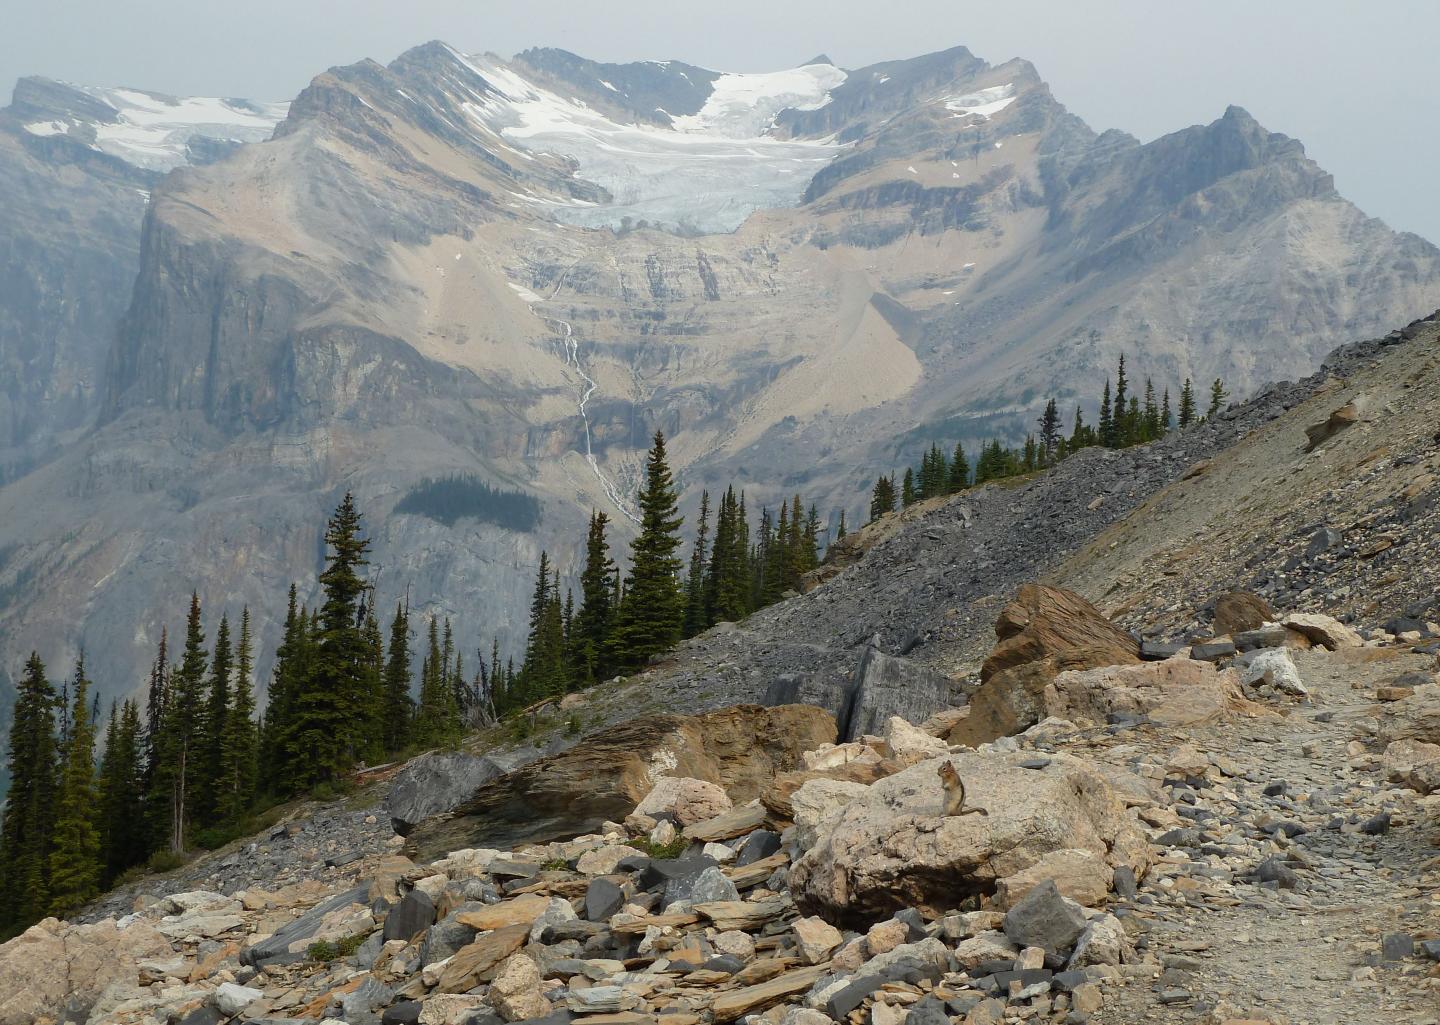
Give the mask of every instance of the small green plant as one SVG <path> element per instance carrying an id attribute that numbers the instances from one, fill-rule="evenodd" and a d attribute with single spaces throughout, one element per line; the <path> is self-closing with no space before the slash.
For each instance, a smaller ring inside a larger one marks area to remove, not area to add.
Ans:
<path id="1" fill-rule="evenodd" d="M 173 871 L 182 867 L 190 860 L 184 854 L 177 854 L 168 850 L 161 850 L 154 853 L 150 856 L 145 865 L 146 873 L 163 873 Z"/>
<path id="2" fill-rule="evenodd" d="M 547 860 L 540 866 L 542 871 L 565 871 L 569 869 L 569 863 L 564 857 L 556 857 Z"/>
<path id="3" fill-rule="evenodd" d="M 656 844 L 644 837 L 633 839 L 627 843 L 633 847 L 655 860 L 672 860 L 681 856 L 690 847 L 690 841 L 683 836 L 678 836 L 668 844 Z"/>
<path id="4" fill-rule="evenodd" d="M 567 722 L 565 734 L 571 737 L 578 737 L 581 733 L 583 729 L 582 719 L 578 712 L 572 712 Z"/>
<path id="5" fill-rule="evenodd" d="M 311 944 L 307 951 L 308 960 L 326 963 L 349 957 L 355 953 L 368 937 L 369 933 L 360 933 L 335 941 L 321 941 Z"/>

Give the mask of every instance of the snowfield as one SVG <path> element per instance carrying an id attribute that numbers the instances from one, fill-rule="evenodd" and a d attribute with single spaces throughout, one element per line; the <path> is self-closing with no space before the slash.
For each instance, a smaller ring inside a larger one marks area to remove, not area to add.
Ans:
<path id="1" fill-rule="evenodd" d="M 954 117 L 966 117 L 972 115 L 977 115 L 987 120 L 1007 107 L 1017 98 L 1014 83 L 1008 83 L 1004 85 L 984 89 L 977 92 L 951 98 L 945 101 L 946 108 L 954 113 Z"/>
<path id="2" fill-rule="evenodd" d="M 845 73 L 829 65 L 815 65 L 772 74 L 722 75 L 699 114 L 673 118 L 674 128 L 620 123 L 581 102 L 561 96 L 536 85 L 493 57 L 457 55 L 495 90 L 464 105 L 476 128 L 534 152 L 556 154 L 575 161 L 578 176 L 603 187 L 613 198 L 604 205 L 545 202 L 559 221 L 589 227 L 618 227 L 637 220 L 703 233 L 727 233 L 736 230 L 754 210 L 796 206 L 810 180 L 844 148 L 830 140 L 786 140 L 770 136 L 776 117 L 786 108 L 817 109 L 829 101 L 829 92 L 845 80 Z"/>
<path id="3" fill-rule="evenodd" d="M 91 130 L 94 136 L 91 147 L 147 170 L 167 171 L 189 162 L 189 143 L 196 138 L 252 143 L 268 139 L 278 122 L 286 116 L 288 103 L 253 103 L 242 100 L 200 97 L 176 98 L 130 89 L 77 86 L 73 87 L 109 106 L 116 113 L 112 122 L 42 122 L 24 126 L 33 135 L 78 134 L 88 139 Z"/>

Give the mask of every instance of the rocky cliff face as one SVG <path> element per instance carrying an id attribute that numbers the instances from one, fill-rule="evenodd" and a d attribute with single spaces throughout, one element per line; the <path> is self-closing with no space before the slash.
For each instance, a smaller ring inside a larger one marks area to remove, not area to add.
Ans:
<path id="1" fill-rule="evenodd" d="M 1295 141 L 1267 132 L 1242 110 L 1144 146 L 1116 131 L 1097 135 L 1063 108 L 1025 61 L 992 67 L 963 49 L 846 72 L 823 60 L 776 75 L 720 75 L 678 64 L 603 65 L 551 50 L 510 59 L 464 55 L 435 42 L 382 66 L 369 61 L 323 73 L 292 104 L 271 141 L 239 147 L 214 163 L 177 169 L 152 191 L 142 236 L 127 236 L 140 268 L 113 344 L 85 350 L 94 372 L 69 421 L 58 404 L 26 400 L 69 426 L 98 425 L 0 492 L 0 645 L 6 665 L 35 644 L 60 661 L 82 645 L 111 689 L 139 679 L 162 621 L 178 615 L 176 595 L 196 586 L 211 609 L 253 607 L 265 649 L 274 645 L 276 599 L 318 566 L 318 524 L 343 491 L 353 489 L 369 516 L 383 601 L 410 587 L 412 602 L 464 624 L 464 649 L 514 634 L 538 549 L 576 536 L 590 506 L 608 508 L 622 524 L 650 431 L 664 428 L 692 501 L 700 487 L 738 479 L 757 505 L 801 489 L 827 509 L 858 507 L 868 479 L 906 443 L 1023 430 L 1046 395 L 1087 402 L 1121 350 L 1158 383 L 1224 376 L 1233 391 L 1309 370 L 1333 344 L 1435 306 L 1440 253 L 1419 239 L 1395 234 L 1347 204 Z M 468 520 L 452 528 L 393 508 L 422 479 L 463 472 L 535 494 L 546 509 L 540 530 L 527 535 Z M 77 121 L 41 112 L 36 99 L 4 139 L 110 159 Z"/>

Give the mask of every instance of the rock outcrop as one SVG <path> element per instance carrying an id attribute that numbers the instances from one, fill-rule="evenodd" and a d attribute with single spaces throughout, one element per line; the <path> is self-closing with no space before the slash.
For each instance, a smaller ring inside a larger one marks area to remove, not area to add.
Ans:
<path id="1" fill-rule="evenodd" d="M 737 803 L 754 799 L 776 774 L 799 767 L 802 753 L 835 740 L 835 721 L 824 709 L 790 704 L 782 707 L 737 706 L 694 717 L 662 715 L 627 722 L 592 735 L 568 751 L 537 761 L 485 784 L 450 813 L 422 824 L 409 835 L 411 849 L 428 858 L 465 846 L 506 846 L 577 835 L 627 815 L 663 776 L 685 777 L 717 784 Z"/>
<path id="2" fill-rule="evenodd" d="M 1149 858 L 1147 844 L 1118 794 L 1101 773 L 1081 759 L 1060 754 L 1027 769 L 1025 757 L 1013 755 L 962 754 L 949 758 L 964 784 L 967 804 L 987 813 L 948 816 L 937 770 L 946 759 L 925 761 L 875 784 L 846 804 L 795 865 L 789 881 L 798 903 L 830 917 L 847 921 L 917 905 L 938 909 L 953 908 L 994 893 L 1001 882 L 1060 852 L 1087 851 L 1106 865 L 1143 873 Z"/>
<path id="3" fill-rule="evenodd" d="M 450 810 L 473 795 L 480 786 L 502 774 L 505 770 L 492 759 L 459 752 L 428 753 L 407 763 L 392 781 L 386 800 L 386 809 L 396 834 L 405 836 L 427 818 Z"/>
<path id="4" fill-rule="evenodd" d="M 1061 673 L 1054 678 L 1044 698 L 1047 714 L 1085 726 L 1097 726 L 1116 721 L 1146 719 L 1160 725 L 1176 727 L 1215 722 L 1234 717 L 1250 717 L 1272 714 L 1243 695 L 1237 670 L 1216 668 L 1215 664 L 1177 657 L 1163 662 Z"/>
<path id="5" fill-rule="evenodd" d="M 147 920 L 120 925 L 112 918 L 90 925 L 73 925 L 50 918 L 39 923 L 0 947 L 0 1025 L 32 1025 L 45 1019 L 86 1021 L 94 1004 L 113 983 L 135 988 L 136 964 L 151 959 L 166 959 L 172 956 L 171 942 Z"/>

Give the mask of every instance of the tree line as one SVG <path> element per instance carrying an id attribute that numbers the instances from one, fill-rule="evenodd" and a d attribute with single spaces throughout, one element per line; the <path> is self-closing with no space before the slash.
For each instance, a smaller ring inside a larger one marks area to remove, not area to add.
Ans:
<path id="1" fill-rule="evenodd" d="M 134 700 L 112 703 L 96 763 L 100 708 L 91 702 L 83 655 L 58 693 L 41 659 L 32 652 L 20 681 L 7 753 L 11 783 L 0 819 L 0 876 L 12 882 L 0 894 L 0 931 L 13 933 L 44 916 L 72 913 L 135 865 L 170 865 L 194 846 L 213 847 L 245 832 L 256 809 L 304 792 L 324 792 L 347 779 L 357 766 L 422 748 L 459 745 L 465 716 L 474 711 L 487 687 L 484 658 L 469 682 L 449 623 L 431 619 L 420 665 L 418 699 L 413 693 L 409 609 L 397 604 L 385 645 L 377 618 L 373 590 L 361 575 L 369 548 L 353 497 L 346 495 L 326 526 L 327 564 L 319 579 L 322 601 L 314 610 L 299 604 L 292 584 L 281 643 L 277 649 L 265 715 L 255 716 L 253 644 L 249 609 L 242 609 L 237 636 L 224 613 L 209 644 L 199 597 L 192 593 L 179 658 L 171 654 L 168 631 L 162 630 L 150 672 L 144 707 Z"/>
<path id="2" fill-rule="evenodd" d="M 1199 416 L 1192 381 L 1186 378 L 1179 393 L 1178 412 L 1173 410 L 1168 386 L 1157 401 L 1154 383 L 1147 376 L 1142 393 L 1132 390 L 1124 354 L 1120 355 L 1113 391 L 1110 377 L 1106 378 L 1098 406 L 1098 423 L 1086 424 L 1081 407 L 1077 404 L 1070 434 L 1063 432 L 1057 400 L 1049 399 L 1038 422 L 1038 432 L 1030 432 L 1022 446 L 1008 447 L 995 438 L 981 447 L 973 467 L 962 444 L 958 443 L 949 455 L 933 442 L 916 467 L 906 467 L 898 482 L 894 473 L 878 477 L 871 491 L 870 520 L 925 499 L 957 493 L 969 487 L 1048 468 L 1084 448 L 1098 446 L 1119 449 L 1158 440 L 1177 427 L 1182 429 L 1218 414 L 1229 397 L 1221 378 L 1210 385 L 1208 409 Z"/>
<path id="3" fill-rule="evenodd" d="M 680 641 L 723 621 L 736 621 L 798 589 L 803 575 L 818 565 L 822 530 L 816 506 L 804 507 L 799 494 L 773 511 L 764 507 L 752 527 L 744 492 L 729 486 L 713 505 L 709 491 L 703 492 L 686 560 L 677 488 L 667 461 L 663 434 L 657 431 L 647 458 L 645 479 L 639 496 L 640 530 L 630 545 L 628 574 L 623 575 L 611 556 L 608 515 L 594 510 L 587 528 L 578 600 L 572 588 L 562 588 L 560 576 L 546 552 L 541 552 L 530 607 L 526 644 L 520 668 L 494 666 L 486 699 L 500 717 L 635 669 Z"/>

